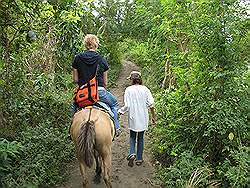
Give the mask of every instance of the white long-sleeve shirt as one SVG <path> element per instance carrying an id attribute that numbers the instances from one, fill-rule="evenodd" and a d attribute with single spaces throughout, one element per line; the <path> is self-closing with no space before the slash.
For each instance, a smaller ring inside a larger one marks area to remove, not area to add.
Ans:
<path id="1" fill-rule="evenodd" d="M 123 114 L 128 111 L 128 119 L 129 129 L 134 131 L 136 132 L 140 132 L 148 129 L 149 118 L 148 109 L 148 108 L 153 106 L 154 104 L 154 100 L 152 95 L 150 91 L 146 86 L 142 85 L 133 85 L 126 88 L 124 96 L 124 103 L 125 105 L 118 111 Z"/>

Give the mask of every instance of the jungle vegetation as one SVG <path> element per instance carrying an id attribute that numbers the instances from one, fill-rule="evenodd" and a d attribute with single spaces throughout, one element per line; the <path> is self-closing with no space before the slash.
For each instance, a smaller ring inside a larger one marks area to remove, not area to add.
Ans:
<path id="1" fill-rule="evenodd" d="M 131 60 L 141 67 L 146 85 L 151 88 L 154 94 L 158 119 L 157 126 L 150 131 L 153 136 L 152 149 L 157 167 L 157 176 L 165 187 L 246 187 L 250 184 L 249 127 L 249 16 L 247 10 L 247 1 L 233 0 L 122 0 L 90 0 L 86 1 L 64 0 L 0 0 L 0 7 L 0 130 L 0 187 L 48 187 L 60 183 L 64 178 L 63 171 L 65 164 L 71 160 L 74 154 L 72 146 L 67 138 L 68 128 L 71 122 L 70 104 L 74 87 L 71 76 L 71 65 L 74 55 L 84 50 L 82 39 L 86 33 L 97 34 L 101 41 L 99 51 L 107 60 L 111 67 L 109 87 L 113 87 L 120 70 L 122 59 Z"/>

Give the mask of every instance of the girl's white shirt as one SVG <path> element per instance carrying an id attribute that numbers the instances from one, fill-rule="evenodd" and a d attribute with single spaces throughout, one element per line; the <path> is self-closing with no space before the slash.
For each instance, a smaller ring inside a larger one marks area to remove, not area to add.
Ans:
<path id="1" fill-rule="evenodd" d="M 150 91 L 146 86 L 142 85 L 133 85 L 126 88 L 124 96 L 124 104 L 125 104 L 118 112 L 122 113 L 123 114 L 128 111 L 128 119 L 129 129 L 134 131 L 136 132 L 140 132 L 148 129 L 149 117 L 148 108 L 153 107 L 154 103 L 154 100 L 152 95 Z"/>

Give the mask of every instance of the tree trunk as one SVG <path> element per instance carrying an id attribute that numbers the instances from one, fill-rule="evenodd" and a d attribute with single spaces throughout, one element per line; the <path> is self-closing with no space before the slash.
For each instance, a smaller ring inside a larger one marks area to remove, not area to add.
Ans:
<path id="1" fill-rule="evenodd" d="M 176 77 L 174 73 L 172 71 L 171 67 L 171 63 L 169 59 L 168 59 L 165 64 L 165 72 L 164 79 L 162 84 L 162 88 L 165 89 L 169 89 L 169 91 L 173 89 L 175 89 L 176 85 Z"/>

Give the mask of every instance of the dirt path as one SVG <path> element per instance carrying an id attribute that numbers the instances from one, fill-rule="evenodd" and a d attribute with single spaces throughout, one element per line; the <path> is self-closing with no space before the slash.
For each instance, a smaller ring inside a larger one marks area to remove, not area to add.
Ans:
<path id="1" fill-rule="evenodd" d="M 145 139 L 144 162 L 142 166 L 138 166 L 134 165 L 132 168 L 128 166 L 126 158 L 128 154 L 129 144 L 129 136 L 127 120 L 127 115 L 121 117 L 122 134 L 113 142 L 112 153 L 112 182 L 113 188 L 143 188 L 160 187 L 155 185 L 153 177 L 154 177 L 154 168 L 150 161 L 151 160 L 150 153 L 147 149 L 148 148 L 148 138 L 146 135 Z M 112 89 L 112 93 L 117 97 L 121 107 L 123 104 L 123 96 L 125 88 L 129 85 L 129 81 L 126 79 L 132 70 L 140 70 L 137 66 L 131 62 L 127 61 L 124 61 L 122 70 L 119 77 L 117 81 L 117 86 Z M 82 184 L 79 167 L 77 161 L 75 161 L 70 168 L 68 182 L 59 188 L 82 188 Z M 105 188 L 104 181 L 97 185 L 93 183 L 92 178 L 93 180 L 94 174 L 94 169 L 89 169 L 89 176 L 91 184 L 90 188 Z"/>

